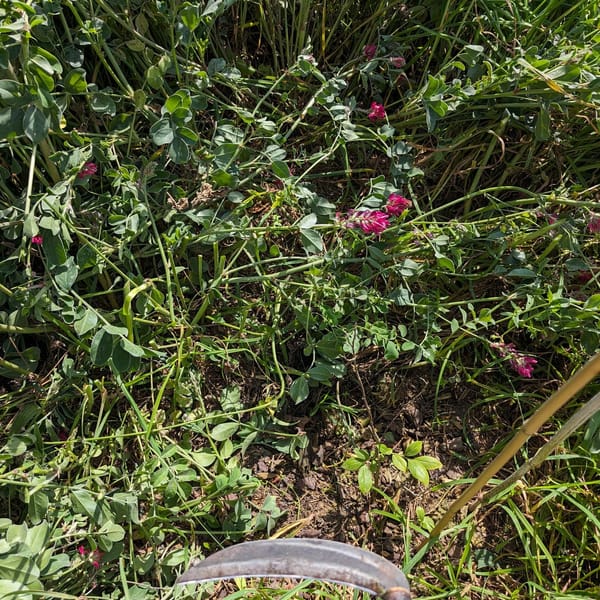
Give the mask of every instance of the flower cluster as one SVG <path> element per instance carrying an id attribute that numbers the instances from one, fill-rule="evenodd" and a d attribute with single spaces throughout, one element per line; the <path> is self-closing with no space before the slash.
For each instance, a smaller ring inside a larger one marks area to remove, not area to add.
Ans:
<path id="1" fill-rule="evenodd" d="M 589 232 L 595 234 L 600 233 L 600 215 L 592 215 L 592 216 L 587 226 Z"/>
<path id="2" fill-rule="evenodd" d="M 404 57 L 400 56 L 396 56 L 394 57 L 390 57 L 389 59 L 392 65 L 397 68 L 402 68 L 406 65 L 406 61 Z"/>
<path id="3" fill-rule="evenodd" d="M 408 199 L 397 193 L 393 193 L 388 197 L 388 201 L 385 207 L 386 212 L 391 215 L 397 216 L 401 214 L 412 206 L 412 202 Z"/>
<path id="4" fill-rule="evenodd" d="M 86 162 L 82 168 L 76 176 L 81 179 L 88 176 L 92 176 L 96 174 L 98 169 L 97 165 L 93 162 Z"/>
<path id="5" fill-rule="evenodd" d="M 364 46 L 363 51 L 364 56 L 369 60 L 371 60 L 375 57 L 377 50 L 377 45 L 375 44 L 368 44 Z"/>
<path id="6" fill-rule="evenodd" d="M 43 242 L 43 237 L 39 235 L 36 235 L 31 238 L 31 244 L 40 246 Z"/>
<path id="7" fill-rule="evenodd" d="M 391 193 L 383 211 L 366 209 L 362 210 L 350 210 L 347 215 L 336 214 L 336 219 L 342 223 L 346 228 L 360 228 L 364 233 L 380 235 L 390 226 L 390 217 L 399 215 L 412 206 L 412 202 L 408 199 L 397 193 Z"/>
<path id="8" fill-rule="evenodd" d="M 528 356 L 517 350 L 513 343 L 506 344 L 502 342 L 497 343 L 492 343 L 491 346 L 497 350 L 500 357 L 503 358 L 507 358 L 511 368 L 521 376 L 527 378 L 531 378 L 534 367 L 538 362 L 535 358 Z"/>
<path id="9" fill-rule="evenodd" d="M 102 552 L 97 549 L 88 551 L 82 544 L 77 550 L 81 557 L 87 557 L 90 562 L 95 569 L 99 569 L 100 567 L 102 556 Z"/>
<path id="10" fill-rule="evenodd" d="M 384 212 L 377 210 L 350 210 L 346 219 L 345 220 L 345 226 L 351 228 L 359 227 L 366 233 L 373 233 L 379 235 L 389 227 L 389 216 Z"/>
<path id="11" fill-rule="evenodd" d="M 366 44 L 363 49 L 363 54 L 367 60 L 371 60 L 375 58 L 378 48 L 376 44 Z M 391 64 L 396 68 L 402 68 L 406 65 L 406 61 L 404 57 L 400 56 L 389 56 L 388 58 Z"/>
<path id="12" fill-rule="evenodd" d="M 385 109 L 383 105 L 376 102 L 371 102 L 371 109 L 367 117 L 372 121 L 382 120 L 386 118 L 386 113 Z"/>

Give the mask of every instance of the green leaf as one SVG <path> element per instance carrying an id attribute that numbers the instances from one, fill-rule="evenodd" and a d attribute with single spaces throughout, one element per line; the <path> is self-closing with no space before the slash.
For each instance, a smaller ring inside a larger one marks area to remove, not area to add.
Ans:
<path id="1" fill-rule="evenodd" d="M 45 230 L 49 233 L 43 232 L 43 250 L 50 268 L 62 265 L 67 259 L 66 249 L 60 237 L 54 234 L 49 230 Z M 44 220 L 43 217 L 40 221 L 40 224 L 44 230 Z M 53 219 L 51 220 L 54 222 L 57 220 Z"/>
<path id="2" fill-rule="evenodd" d="M 221 13 L 227 8 L 234 4 L 236 0 L 209 0 L 206 5 L 203 11 L 201 16 L 204 17 L 217 13 Z"/>
<path id="3" fill-rule="evenodd" d="M 343 469 L 351 471 L 357 471 L 365 464 L 364 460 L 358 457 L 350 457 L 344 461 L 341 465 Z"/>
<path id="4" fill-rule="evenodd" d="M 395 452 L 392 456 L 392 463 L 398 470 L 402 472 L 406 472 L 408 465 L 406 458 L 401 454 Z"/>
<path id="5" fill-rule="evenodd" d="M 189 109 L 191 105 L 191 96 L 188 90 L 180 89 L 168 98 L 164 105 L 163 110 L 169 113 L 173 113 L 179 109 Z"/>
<path id="6" fill-rule="evenodd" d="M 140 523 L 139 516 L 138 497 L 132 493 L 128 492 L 117 492 L 109 498 L 112 511 L 114 513 L 116 520 L 123 520 L 131 523 L 138 524 Z"/>
<path id="7" fill-rule="evenodd" d="M 23 119 L 23 127 L 25 133 L 32 143 L 37 144 L 47 136 L 50 126 L 50 116 L 38 108 L 34 105 L 30 105 L 25 112 Z"/>
<path id="8" fill-rule="evenodd" d="M 190 151 L 188 146 L 186 142 L 179 137 L 175 137 L 169 147 L 169 155 L 172 160 L 177 164 L 183 164 L 189 161 L 190 157 Z"/>
<path id="9" fill-rule="evenodd" d="M 142 347 L 132 342 L 128 338 L 122 337 L 119 341 L 119 345 L 122 349 L 133 357 L 141 357 L 145 356 L 145 352 Z"/>
<path id="10" fill-rule="evenodd" d="M 71 558 L 66 554 L 62 553 L 57 555 L 51 555 L 50 559 L 45 567 L 41 568 L 41 573 L 42 577 L 48 577 L 54 574 L 66 569 L 71 566 Z"/>
<path id="11" fill-rule="evenodd" d="M 317 360 L 315 366 L 308 370 L 309 377 L 315 381 L 322 382 L 329 382 L 333 378 L 341 378 L 345 373 L 345 366 L 341 363 L 327 363 Z"/>
<path id="12" fill-rule="evenodd" d="M 27 451 L 27 440 L 24 436 L 16 435 L 11 435 L 8 439 L 3 449 L 3 451 L 7 453 L 11 456 L 19 456 L 23 454 Z"/>
<path id="13" fill-rule="evenodd" d="M 24 132 L 23 128 L 24 114 L 23 110 L 19 107 L 7 107 L 0 110 L 0 138 L 10 139 L 16 136 L 22 135 Z"/>
<path id="14" fill-rule="evenodd" d="M 113 346 L 111 358 L 114 366 L 118 372 L 122 373 L 135 370 L 140 365 L 140 357 L 134 356 L 124 349 L 120 342 Z"/>
<path id="15" fill-rule="evenodd" d="M 219 424 L 214 427 L 211 432 L 211 438 L 216 441 L 223 441 L 230 438 L 236 433 L 239 428 L 239 423 L 233 422 L 229 422 L 225 423 Z"/>
<path id="16" fill-rule="evenodd" d="M 184 142 L 189 145 L 194 145 L 198 143 L 199 138 L 197 134 L 192 130 L 186 127 L 177 127 L 175 133 L 176 137 L 180 139 Z"/>
<path id="17" fill-rule="evenodd" d="M 428 470 L 434 470 L 442 467 L 442 463 L 436 458 L 431 456 L 421 456 L 414 459 L 424 466 Z"/>
<path id="18" fill-rule="evenodd" d="M 90 105 L 93 111 L 102 114 L 107 114 L 113 117 L 116 113 L 116 104 L 112 97 L 106 93 L 102 92 L 97 92 L 91 95 Z"/>
<path id="19" fill-rule="evenodd" d="M 33 600 L 34 597 L 32 593 L 26 593 L 29 591 L 42 591 L 43 587 L 39 581 L 31 582 L 25 584 L 22 582 L 6 579 L 0 579 L 0 598 L 20 600 Z M 36 598 L 39 597 L 36 593 Z"/>
<path id="20" fill-rule="evenodd" d="M 111 521 L 107 521 L 97 532 L 105 541 L 116 542 L 123 540 L 125 535 L 125 531 L 123 527 Z M 107 550 L 111 548 L 106 548 Z"/>
<path id="21" fill-rule="evenodd" d="M 409 444 L 406 449 L 404 453 L 406 457 L 412 457 L 416 456 L 421 453 L 422 449 L 423 443 L 422 441 L 414 441 Z"/>
<path id="22" fill-rule="evenodd" d="M 292 383 L 289 389 L 289 393 L 291 397 L 295 404 L 299 404 L 308 398 L 309 394 L 309 387 L 307 379 L 304 377 L 299 377 Z"/>
<path id="23" fill-rule="evenodd" d="M 16 554 L 4 556 L 0 559 L 0 579 L 6 579 L 21 583 L 29 583 L 35 580 L 39 577 L 40 573 L 39 569 L 33 557 Z"/>
<path id="24" fill-rule="evenodd" d="M 23 234 L 28 237 L 31 238 L 35 236 L 39 233 L 39 229 L 36 217 L 33 212 L 28 214 L 23 223 Z"/>
<path id="25" fill-rule="evenodd" d="M 70 497 L 74 508 L 78 511 L 89 516 L 93 516 L 98 510 L 98 503 L 96 497 L 92 495 L 89 491 L 79 488 L 71 489 Z"/>
<path id="26" fill-rule="evenodd" d="M 146 74 L 146 80 L 149 86 L 154 89 L 159 89 L 163 85 L 164 79 L 163 73 L 159 67 L 154 64 L 147 69 Z"/>
<path id="27" fill-rule="evenodd" d="M 171 126 L 170 118 L 164 117 L 153 124 L 149 131 L 153 142 L 158 146 L 171 143 L 174 138 L 174 132 Z"/>
<path id="28" fill-rule="evenodd" d="M 147 96 L 145 92 L 141 89 L 136 89 L 133 94 L 133 99 L 136 109 L 141 110 L 145 107 L 147 100 Z"/>
<path id="29" fill-rule="evenodd" d="M 44 521 L 28 529 L 26 539 L 26 544 L 33 554 L 40 554 L 45 548 L 50 538 L 51 531 L 48 522 Z"/>
<path id="30" fill-rule="evenodd" d="M 102 366 L 106 365 L 111 357 L 115 340 L 113 336 L 107 332 L 104 327 L 97 331 L 92 340 L 90 348 L 90 356 L 93 363 L 97 366 Z"/>
<path id="31" fill-rule="evenodd" d="M 270 165 L 274 175 L 281 179 L 286 179 L 290 177 L 290 171 L 288 165 L 284 161 L 276 160 Z"/>
<path id="32" fill-rule="evenodd" d="M 323 240 L 319 232 L 313 229 L 300 229 L 301 236 L 301 240 L 304 248 L 307 254 L 316 254 L 322 252 L 324 248 Z"/>
<path id="33" fill-rule="evenodd" d="M 104 329 L 110 334 L 114 336 L 121 336 L 121 337 L 125 336 L 129 333 L 128 332 L 127 328 L 118 326 L 115 326 L 110 324 L 106 324 L 105 326 L 104 324 Z"/>
<path id="34" fill-rule="evenodd" d="M 87 92 L 86 71 L 82 68 L 76 68 L 66 74 L 63 80 L 63 84 L 66 92 L 72 94 L 83 94 Z"/>
<path id="35" fill-rule="evenodd" d="M 64 263 L 54 268 L 53 271 L 54 278 L 58 286 L 64 291 L 69 291 L 72 287 L 77 279 L 79 268 L 73 256 L 69 256 Z"/>
<path id="36" fill-rule="evenodd" d="M 421 462 L 417 459 L 409 459 L 408 462 L 408 469 L 411 475 L 425 486 L 429 486 L 429 472 Z"/>
<path id="37" fill-rule="evenodd" d="M 214 463 L 217 458 L 216 454 L 211 451 L 203 450 L 205 451 L 192 452 L 191 455 L 195 464 L 201 467 L 205 468 L 210 466 Z"/>
<path id="38" fill-rule="evenodd" d="M 358 471 L 358 483 L 360 491 L 364 494 L 368 494 L 371 490 L 374 483 L 373 474 L 369 465 L 363 464 Z"/>
<path id="39" fill-rule="evenodd" d="M 28 515 L 32 523 L 36 524 L 40 523 L 47 513 L 49 505 L 49 499 L 46 493 L 41 490 L 37 490 L 32 494 L 30 495 L 28 503 Z"/>
<path id="40" fill-rule="evenodd" d="M 189 3 L 185 3 L 180 13 L 180 17 L 184 25 L 192 32 L 198 27 L 201 22 L 198 5 L 193 5 Z"/>
<path id="41" fill-rule="evenodd" d="M 76 320 L 73 325 L 74 329 L 78 336 L 82 337 L 88 332 L 96 327 L 98 319 L 96 311 L 90 308 L 88 308 L 80 319 Z"/>
<path id="42" fill-rule="evenodd" d="M 213 76 L 218 73 L 219 73 L 225 69 L 227 62 L 222 58 L 212 58 L 209 62 L 207 66 L 207 71 L 209 76 Z"/>

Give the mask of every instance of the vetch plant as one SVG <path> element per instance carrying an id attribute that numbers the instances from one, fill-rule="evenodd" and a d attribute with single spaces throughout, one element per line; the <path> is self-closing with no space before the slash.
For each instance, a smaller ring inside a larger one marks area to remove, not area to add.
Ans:
<path id="1" fill-rule="evenodd" d="M 342 463 L 342 468 L 357 473 L 359 490 L 364 494 L 369 494 L 373 488 L 378 486 L 378 478 L 382 466 L 389 463 L 401 473 L 408 473 L 415 479 L 427 487 L 430 480 L 430 471 L 441 468 L 442 464 L 437 458 L 421 454 L 423 446 L 422 441 L 414 441 L 409 444 L 403 452 L 397 452 L 384 443 L 379 443 L 371 450 L 356 449 L 351 456 Z"/>
<path id="2" fill-rule="evenodd" d="M 506 358 L 511 368 L 521 376 L 527 378 L 531 378 L 534 368 L 538 361 L 534 357 L 526 355 L 516 349 L 513 343 L 496 342 L 491 344 L 492 348 L 496 349 L 501 358 Z"/>
<path id="3" fill-rule="evenodd" d="M 369 120 L 374 121 L 372 122 L 379 121 L 385 119 L 387 115 L 385 108 L 382 104 L 376 102 L 372 102 L 370 107 L 370 111 L 368 115 Z"/>

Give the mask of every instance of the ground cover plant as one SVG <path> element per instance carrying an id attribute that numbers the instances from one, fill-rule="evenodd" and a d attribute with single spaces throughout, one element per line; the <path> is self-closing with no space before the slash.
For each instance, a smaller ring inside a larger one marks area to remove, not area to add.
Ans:
<path id="1" fill-rule="evenodd" d="M 343 540 L 379 552 L 405 568 L 416 596 L 427 598 L 592 598 L 600 593 L 599 413 L 584 414 L 547 459 L 505 489 L 460 512 L 427 553 L 422 545 L 453 499 L 499 453 L 525 419 L 597 352 L 600 329 L 599 3 L 594 0 L 416 2 L 298 1 L 12 1 L 0 4 L 0 418 L 0 598 L 100 598 L 285 597 L 306 592 L 319 597 L 350 597 L 344 588 L 311 582 L 269 588 L 263 581 L 197 589 L 172 586 L 191 560 L 239 540 L 301 535 Z M 523 464 L 599 390 L 593 381 L 523 446 L 494 484 Z"/>

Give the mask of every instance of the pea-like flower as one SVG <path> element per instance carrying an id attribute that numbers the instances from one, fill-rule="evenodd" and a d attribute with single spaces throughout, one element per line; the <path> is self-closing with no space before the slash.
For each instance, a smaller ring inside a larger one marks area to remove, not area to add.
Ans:
<path id="1" fill-rule="evenodd" d="M 369 60 L 371 60 L 375 57 L 377 50 L 377 45 L 375 44 L 367 44 L 363 49 L 363 53 L 365 57 Z"/>
<path id="2" fill-rule="evenodd" d="M 398 193 L 393 193 L 388 196 L 388 201 L 385 207 L 385 211 L 390 215 L 397 216 L 401 214 L 405 211 L 412 206 L 412 202 Z"/>
<path id="3" fill-rule="evenodd" d="M 76 176 L 81 179 L 88 176 L 92 176 L 96 174 L 98 169 L 97 165 L 93 162 L 86 162 L 82 168 Z"/>
<path id="4" fill-rule="evenodd" d="M 370 111 L 367 117 L 372 121 L 382 120 L 386 118 L 386 113 L 385 109 L 383 105 L 376 102 L 371 103 Z"/>
<path id="5" fill-rule="evenodd" d="M 590 233 L 594 233 L 595 234 L 600 233 L 600 215 L 593 215 L 589 222 L 588 223 L 587 228 Z"/>
<path id="6" fill-rule="evenodd" d="M 402 68 L 406 65 L 406 61 L 404 57 L 400 56 L 396 56 L 394 57 L 390 57 L 390 61 L 393 66 L 397 68 Z"/>
<path id="7" fill-rule="evenodd" d="M 389 217 L 386 213 L 378 210 L 350 210 L 345 217 L 338 215 L 336 216 L 347 228 L 359 228 L 366 233 L 370 233 L 379 235 L 390 226 Z"/>
<path id="8" fill-rule="evenodd" d="M 534 368 L 538 361 L 534 357 L 526 355 L 516 349 L 513 343 L 506 344 L 503 342 L 490 344 L 491 346 L 497 350 L 500 357 L 503 358 L 507 358 L 511 368 L 521 376 L 527 378 L 531 378 Z"/>

